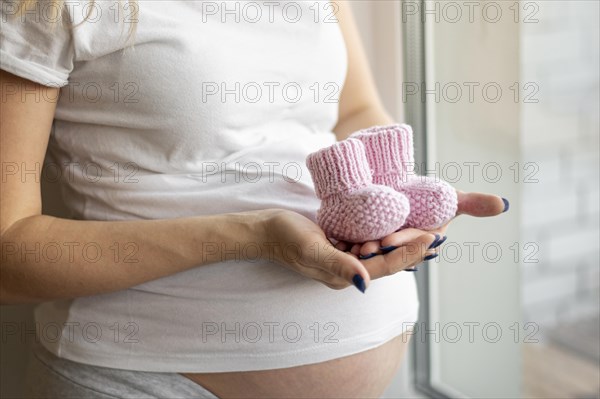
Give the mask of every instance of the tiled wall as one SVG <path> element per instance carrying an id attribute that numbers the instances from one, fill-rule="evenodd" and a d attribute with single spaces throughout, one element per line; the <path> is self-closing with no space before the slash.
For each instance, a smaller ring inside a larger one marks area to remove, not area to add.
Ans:
<path id="1" fill-rule="evenodd" d="M 523 262 L 523 299 L 525 319 L 547 326 L 553 326 L 569 321 L 598 314 L 600 310 L 599 193 L 599 138 L 600 134 L 599 63 L 599 3 L 595 1 L 530 1 L 529 13 L 537 10 L 534 16 L 539 22 L 522 24 L 521 75 L 524 83 L 533 82 L 540 90 L 531 97 L 539 103 L 522 103 L 523 159 L 540 167 L 536 173 L 534 165 L 528 169 L 539 182 L 523 182 L 523 228 L 522 241 L 539 245 L 539 252 L 531 258 L 539 263 Z M 534 93 L 532 87 L 522 94 Z"/>

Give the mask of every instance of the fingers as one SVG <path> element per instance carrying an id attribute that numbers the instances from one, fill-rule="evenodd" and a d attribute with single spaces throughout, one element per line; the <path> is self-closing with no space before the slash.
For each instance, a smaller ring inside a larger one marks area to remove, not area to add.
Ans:
<path id="1" fill-rule="evenodd" d="M 316 270 L 305 270 L 305 274 L 321 281 L 332 288 L 343 288 L 348 285 L 352 284 L 363 293 L 370 283 L 370 276 L 365 266 L 353 255 L 339 250 L 328 242 L 321 245 L 322 251 L 315 256 L 311 256 L 312 259 L 308 259 L 308 264 L 304 264 L 306 268 Z"/>
<path id="2" fill-rule="evenodd" d="M 335 248 L 341 251 L 345 252 L 349 252 L 356 256 L 366 255 L 370 253 L 369 251 L 375 252 L 379 247 L 379 241 L 373 241 L 360 244 L 356 244 L 340 241 L 334 244 Z"/>
<path id="3" fill-rule="evenodd" d="M 394 274 L 405 269 L 408 269 L 422 262 L 429 255 L 433 254 L 435 250 L 431 248 L 433 243 L 439 241 L 439 236 L 429 233 L 425 233 L 398 248 L 393 250 L 382 256 L 378 256 L 362 261 L 368 271 L 371 278 L 374 279 Z"/>
<path id="4" fill-rule="evenodd" d="M 509 208 L 508 200 L 495 195 L 480 193 L 468 193 L 457 191 L 458 199 L 458 204 L 457 215 L 464 214 L 477 217 L 484 217 L 495 216 L 507 211 Z"/>
<path id="5" fill-rule="evenodd" d="M 366 260 L 378 255 L 385 254 L 416 239 L 426 233 L 437 234 L 441 239 L 444 235 L 448 225 L 445 225 L 433 231 L 428 231 L 412 228 L 407 228 L 393 233 L 379 241 L 371 241 L 361 244 L 356 244 L 352 245 L 350 252 L 361 260 Z"/>
<path id="6" fill-rule="evenodd" d="M 381 242 L 379 241 L 371 241 L 364 243 L 360 248 L 360 254 L 359 258 L 363 258 L 362 259 L 374 256 L 376 254 L 380 253 Z"/>
<path id="7" fill-rule="evenodd" d="M 398 247 L 406 244 L 416 239 L 421 236 L 427 232 L 423 230 L 412 228 L 407 228 L 394 233 L 386 237 L 381 240 L 381 246 L 384 248 L 388 248 L 393 246 Z"/>
<path id="8" fill-rule="evenodd" d="M 335 243 L 334 247 L 339 250 L 345 252 L 349 250 L 350 247 L 351 249 L 352 244 L 349 243 L 344 241 L 339 241 Z"/>
<path id="9" fill-rule="evenodd" d="M 370 241 L 365 243 L 359 244 L 354 244 L 351 249 L 350 252 L 361 259 L 366 259 L 375 255 L 379 251 L 380 245 L 380 241 Z"/>
<path id="10" fill-rule="evenodd" d="M 380 241 L 372 241 L 361 244 L 355 244 L 352 248 L 351 253 L 357 256 L 362 260 L 366 260 L 378 255 L 384 254 L 417 238 L 427 232 L 418 229 L 408 228 L 391 234 Z"/>

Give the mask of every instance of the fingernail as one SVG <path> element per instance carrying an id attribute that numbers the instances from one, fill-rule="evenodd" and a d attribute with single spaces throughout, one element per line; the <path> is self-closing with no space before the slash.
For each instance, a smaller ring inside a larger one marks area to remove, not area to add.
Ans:
<path id="1" fill-rule="evenodd" d="M 428 248 L 429 249 L 437 248 L 436 247 L 436 245 L 440 239 L 440 235 L 439 234 L 435 234 L 435 239 Z"/>
<path id="2" fill-rule="evenodd" d="M 508 211 L 510 207 L 509 201 L 505 198 L 502 198 L 502 200 L 504 203 L 504 208 L 503 213 Z"/>
<path id="3" fill-rule="evenodd" d="M 419 269 L 415 267 L 415 268 L 408 269 L 404 269 L 404 271 L 413 272 L 419 271 L 417 270 Z"/>
<path id="4" fill-rule="evenodd" d="M 424 261 L 427 261 L 435 258 L 439 256 L 440 255 L 436 253 L 434 254 L 429 255 L 424 258 Z"/>
<path id="5" fill-rule="evenodd" d="M 397 246 L 387 246 L 383 247 L 380 247 L 380 249 L 384 255 L 385 254 L 388 253 L 398 248 Z"/>
<path id="6" fill-rule="evenodd" d="M 377 253 L 371 253 L 367 255 L 359 255 L 359 259 L 364 260 L 369 259 L 377 255 Z"/>
<path id="7" fill-rule="evenodd" d="M 363 293 L 365 292 L 366 288 L 366 286 L 364 280 L 361 275 L 357 274 L 355 274 L 352 280 L 356 288 Z"/>
<path id="8" fill-rule="evenodd" d="M 432 246 L 428 249 L 434 249 L 438 247 L 446 241 L 447 237 L 446 235 L 436 242 L 432 243 Z"/>

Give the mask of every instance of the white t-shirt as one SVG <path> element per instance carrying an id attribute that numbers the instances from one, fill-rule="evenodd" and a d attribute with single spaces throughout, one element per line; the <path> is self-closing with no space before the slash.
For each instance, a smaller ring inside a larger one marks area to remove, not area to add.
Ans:
<path id="1" fill-rule="evenodd" d="M 43 4 L 15 18 L 10 3 L 2 2 L 1 68 L 35 82 L 62 87 L 42 177 L 57 184 L 71 219 L 122 220 L 171 218 L 271 208 L 291 209 L 314 220 L 319 204 L 304 160 L 309 153 L 336 142 L 332 130 L 338 118 L 338 101 L 347 69 L 347 54 L 335 15 L 328 1 L 139 1 L 137 5 L 115 1 L 68 1 L 63 21 L 82 24 L 72 29 L 47 29 L 50 12 Z M 339 292 L 269 261 L 230 261 L 200 267 L 114 293 L 40 304 L 34 313 L 43 345 L 58 356 L 85 363 L 123 369 L 172 372 L 215 372 L 281 368 L 325 361 L 373 348 L 404 332 L 417 318 L 418 302 L 413 274 L 403 273 L 374 281 L 365 295 L 352 286 Z M 127 248 L 121 242 L 119 258 L 135 260 L 135 244 Z M 127 43 L 129 23 L 138 19 L 133 48 Z M 79 243 L 90 255 L 95 256 L 93 243 Z M 255 245 L 230 250 L 256 251 Z"/>

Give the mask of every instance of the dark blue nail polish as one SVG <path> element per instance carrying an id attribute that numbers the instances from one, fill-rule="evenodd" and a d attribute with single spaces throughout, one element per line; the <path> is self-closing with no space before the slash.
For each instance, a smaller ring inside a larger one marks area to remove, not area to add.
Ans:
<path id="1" fill-rule="evenodd" d="M 438 247 L 444 243 L 446 241 L 447 237 L 446 235 L 436 242 L 432 243 L 432 246 L 428 249 L 434 249 Z"/>
<path id="2" fill-rule="evenodd" d="M 415 267 L 415 268 L 408 269 L 404 269 L 404 271 L 413 272 L 419 271 L 417 270 L 419 269 Z"/>
<path id="3" fill-rule="evenodd" d="M 435 234 L 435 238 L 434 240 L 428 248 L 429 249 L 437 248 L 436 247 L 436 245 L 440 239 L 440 235 L 439 234 Z"/>
<path id="4" fill-rule="evenodd" d="M 505 198 L 502 198 L 502 200 L 504 203 L 504 208 L 503 213 L 508 211 L 510 207 L 509 201 Z"/>
<path id="5" fill-rule="evenodd" d="M 386 247 L 381 247 L 380 249 L 384 255 L 398 248 L 397 246 L 384 246 Z"/>
<path id="6" fill-rule="evenodd" d="M 370 253 L 372 254 L 364 255 L 359 255 L 359 259 L 364 260 L 372 258 L 375 256 L 377 256 L 377 253 Z"/>
<path id="7" fill-rule="evenodd" d="M 363 293 L 365 292 L 366 288 L 366 286 L 363 278 L 359 274 L 355 274 L 352 280 L 356 288 Z"/>
<path id="8" fill-rule="evenodd" d="M 440 255 L 436 253 L 434 254 L 429 255 L 424 258 L 424 261 L 428 261 L 433 259 L 439 256 Z"/>

